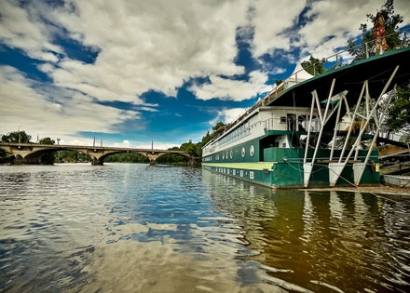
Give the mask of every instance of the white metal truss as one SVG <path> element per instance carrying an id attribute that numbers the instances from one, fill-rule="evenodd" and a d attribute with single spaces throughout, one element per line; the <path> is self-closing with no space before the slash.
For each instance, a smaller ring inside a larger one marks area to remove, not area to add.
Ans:
<path id="1" fill-rule="evenodd" d="M 320 126 L 315 147 L 313 156 L 309 158 L 308 154 L 311 136 L 311 128 L 308 127 L 303 165 L 304 167 L 304 186 L 308 187 L 310 179 L 316 160 L 317 152 L 320 147 L 320 143 L 324 130 L 324 126 L 337 110 L 332 142 L 328 165 L 329 171 L 329 185 L 334 186 L 340 177 L 345 167 L 349 163 L 353 163 L 354 181 L 354 185 L 359 185 L 373 148 L 370 147 L 364 161 L 360 161 L 358 157 L 359 151 L 361 147 L 362 138 L 372 118 L 375 121 L 376 129 L 371 145 L 374 145 L 380 128 L 380 124 L 376 113 L 376 109 L 390 85 L 399 67 L 400 66 L 396 66 L 389 79 L 380 93 L 372 109 L 371 103 L 371 99 L 369 91 L 369 81 L 365 80 L 353 114 L 350 112 L 350 108 L 345 93 L 338 93 L 339 98 L 337 103 L 330 114 L 328 113 L 330 104 L 332 102 L 333 92 L 336 81 L 334 78 L 329 93 L 325 110 L 321 107 L 319 98 L 315 89 L 312 93 L 312 100 L 309 121 L 309 125 L 312 125 L 313 119 L 314 108 L 317 107 L 318 115 Z M 359 133 L 347 156 L 344 156 L 349 146 L 349 140 L 353 131 L 353 127 L 349 127 L 345 139 L 340 155 L 337 161 L 334 160 L 335 140 L 337 136 L 338 126 L 340 120 L 341 108 L 343 102 L 347 110 L 347 114 L 353 124 L 357 120 L 361 121 Z M 359 107 L 364 96 L 365 102 L 365 115 L 359 113 Z"/>
<path id="2" fill-rule="evenodd" d="M 368 163 L 372 151 L 372 147 L 369 147 L 365 160 L 363 162 L 358 160 L 358 155 L 361 148 L 362 137 L 370 122 L 371 118 L 373 118 L 376 125 L 376 130 L 370 146 L 373 146 L 377 138 L 380 129 L 380 125 L 376 113 L 376 109 L 390 85 L 399 67 L 398 65 L 392 73 L 388 81 L 379 95 L 376 102 L 372 108 L 370 103 L 371 99 L 369 92 L 369 84 L 367 80 L 363 82 L 362 89 L 352 118 L 352 122 L 356 121 L 356 119 L 361 119 L 361 124 L 359 133 L 355 141 L 346 157 L 344 155 L 347 149 L 349 140 L 354 127 L 349 127 L 341 153 L 338 162 L 329 162 L 329 180 L 330 186 L 335 186 L 337 181 L 340 177 L 342 172 L 349 161 L 353 163 L 354 181 L 354 185 L 358 186 L 362 178 L 365 168 Z M 363 96 L 365 97 L 366 112 L 364 116 L 358 112 Z M 353 154 L 354 153 L 353 160 L 350 160 Z M 392 97 L 390 95 L 388 103 Z"/>

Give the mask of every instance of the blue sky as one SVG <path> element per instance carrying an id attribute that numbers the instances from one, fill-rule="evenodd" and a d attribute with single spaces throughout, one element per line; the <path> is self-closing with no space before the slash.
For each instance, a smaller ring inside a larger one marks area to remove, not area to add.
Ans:
<path id="1" fill-rule="evenodd" d="M 318 58 L 330 56 L 338 49 L 345 47 L 349 39 L 356 39 L 360 34 L 359 25 L 366 22 L 366 13 L 376 13 L 386 0 L 307 1 L 269 0 L 204 1 L 168 0 L 88 0 L 29 1 L 1 0 L 0 5 L 0 134 L 22 130 L 33 136 L 32 141 L 42 137 L 61 138 L 60 144 L 92 145 L 94 137 L 106 146 L 150 147 L 153 139 L 155 148 L 170 148 L 191 140 L 198 143 L 217 121 L 231 122 L 270 90 L 276 79 L 284 79 L 292 73 L 297 62 L 308 59 L 311 54 Z M 408 0 L 395 0 L 395 12 L 405 17 L 401 27 L 409 26 L 410 20 L 410 7 Z"/>

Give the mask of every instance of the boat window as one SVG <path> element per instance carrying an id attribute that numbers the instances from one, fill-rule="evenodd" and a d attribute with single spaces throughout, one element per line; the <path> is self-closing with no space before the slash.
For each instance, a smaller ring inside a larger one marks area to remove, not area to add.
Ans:
<path id="1" fill-rule="evenodd" d="M 254 145 L 251 145 L 250 148 L 250 156 L 253 156 L 254 154 Z"/>

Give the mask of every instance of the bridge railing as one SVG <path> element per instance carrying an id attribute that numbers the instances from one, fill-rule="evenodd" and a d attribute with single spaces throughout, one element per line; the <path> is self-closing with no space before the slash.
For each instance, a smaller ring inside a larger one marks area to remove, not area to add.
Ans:
<path id="1" fill-rule="evenodd" d="M 56 144 L 52 145 L 50 144 L 28 143 L 16 143 L 0 142 L 0 146 L 23 147 L 34 147 L 38 148 L 57 149 L 87 149 L 91 150 L 96 149 L 94 150 L 121 151 L 129 151 L 152 152 L 156 152 L 175 153 L 188 154 L 184 151 L 172 150 L 153 149 L 135 148 L 114 147 L 102 146 L 96 146 L 74 145 L 64 145 Z"/>

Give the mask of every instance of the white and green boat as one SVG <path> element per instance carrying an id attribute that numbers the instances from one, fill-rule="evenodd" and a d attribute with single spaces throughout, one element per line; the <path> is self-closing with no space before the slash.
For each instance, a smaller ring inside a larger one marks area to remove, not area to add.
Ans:
<path id="1" fill-rule="evenodd" d="M 379 153 L 375 147 L 378 137 L 379 129 L 377 106 L 385 98 L 385 93 L 394 89 L 395 84 L 410 79 L 410 48 L 403 48 L 352 63 L 316 76 L 310 75 L 300 67 L 296 68 L 294 73 L 288 80 L 277 86 L 251 109 L 226 128 L 223 134 L 207 143 L 202 150 L 202 167 L 207 169 L 230 176 L 275 188 L 296 188 L 327 187 L 347 185 L 372 185 L 380 183 L 379 162 Z M 372 136 L 368 132 L 370 120 L 376 121 L 376 129 L 372 129 Z M 366 105 L 364 113 L 358 105 Z"/>

